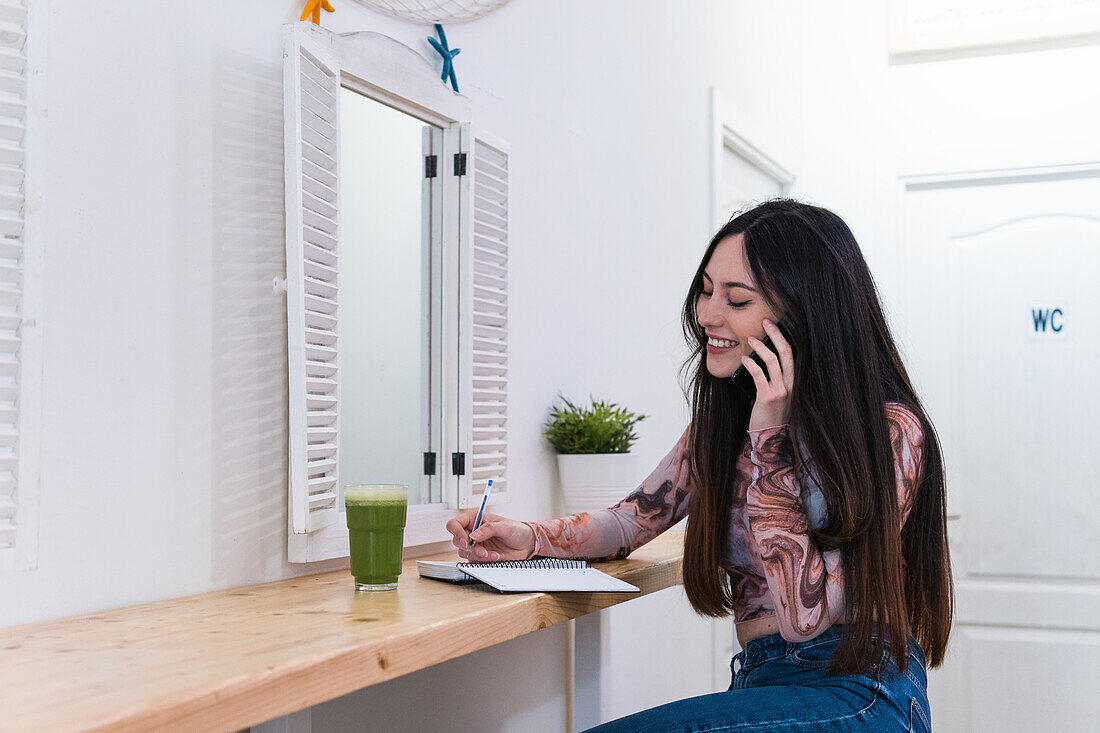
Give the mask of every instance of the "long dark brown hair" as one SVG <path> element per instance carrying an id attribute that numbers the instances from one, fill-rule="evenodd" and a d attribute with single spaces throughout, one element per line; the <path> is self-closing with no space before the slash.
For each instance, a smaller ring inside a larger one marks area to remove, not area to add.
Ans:
<path id="1" fill-rule="evenodd" d="M 932 668 L 943 663 L 953 615 L 953 588 L 947 539 L 944 473 L 940 445 L 891 336 L 875 284 L 853 234 L 841 218 L 827 209 L 788 199 L 774 199 L 735 216 L 714 235 L 695 274 L 682 309 L 683 329 L 692 352 L 684 366 L 692 412 L 691 442 L 694 489 L 690 501 L 683 567 L 684 583 L 690 603 L 700 615 L 727 617 L 742 602 L 723 568 L 737 458 L 747 437 L 752 404 L 730 379 L 711 376 L 705 362 L 706 335 L 695 314 L 705 267 L 719 241 L 742 233 L 747 264 L 773 312 L 782 313 L 781 328 L 794 353 L 794 384 L 790 399 L 789 433 L 802 441 L 818 475 L 827 510 L 826 525 L 811 532 L 819 550 L 841 549 L 847 621 L 829 670 L 839 674 L 867 673 L 888 647 L 900 669 L 907 669 L 907 636 L 916 638 Z M 902 403 L 918 417 L 924 435 L 922 465 L 910 512 L 901 533 L 893 454 L 884 403 Z"/>

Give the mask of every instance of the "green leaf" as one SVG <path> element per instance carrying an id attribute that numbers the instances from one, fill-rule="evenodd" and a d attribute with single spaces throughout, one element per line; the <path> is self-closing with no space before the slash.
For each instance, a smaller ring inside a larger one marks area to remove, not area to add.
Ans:
<path id="1" fill-rule="evenodd" d="M 638 438 L 633 426 L 649 416 L 634 413 L 616 404 L 590 398 L 590 406 L 577 406 L 559 393 L 558 398 L 563 404 L 552 406 L 544 428 L 544 434 L 559 454 L 627 453 Z"/>

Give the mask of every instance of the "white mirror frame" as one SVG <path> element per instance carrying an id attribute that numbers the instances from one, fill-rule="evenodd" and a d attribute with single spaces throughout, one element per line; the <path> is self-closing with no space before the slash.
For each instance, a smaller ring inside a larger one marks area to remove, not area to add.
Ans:
<path id="1" fill-rule="evenodd" d="M 471 289 L 458 285 L 473 269 L 459 259 L 473 257 L 474 222 L 492 214 L 472 200 L 471 175 L 456 177 L 450 165 L 452 152 L 468 152 L 471 159 L 477 158 L 475 145 L 486 145 L 485 152 L 504 156 L 503 183 L 487 181 L 501 190 L 500 199 L 507 208 L 507 146 L 501 141 L 471 132 L 471 102 L 442 83 L 431 64 L 412 49 L 380 33 L 360 32 L 338 35 L 306 21 L 284 25 L 284 107 L 287 232 L 287 279 L 279 284 L 287 294 L 290 405 L 288 555 L 290 562 L 312 562 L 349 554 L 345 517 L 338 505 L 339 398 L 336 318 L 317 320 L 317 313 L 306 314 L 305 298 L 329 299 L 335 309 L 339 218 L 339 176 L 336 168 L 339 146 L 339 87 L 348 88 L 443 129 L 444 157 L 438 162 L 439 175 L 444 176 L 442 245 L 444 281 L 441 350 L 443 373 L 443 442 L 437 463 L 445 502 L 409 506 L 405 546 L 450 540 L 444 523 L 472 501 L 471 469 L 461 478 L 450 474 L 450 451 L 468 452 L 467 466 L 475 466 L 476 450 L 469 447 L 471 425 L 466 384 L 470 379 L 470 337 L 459 333 L 464 318 L 480 325 L 478 305 L 463 305 L 458 298 L 471 299 Z M 303 259 L 305 248 L 320 251 L 332 267 Z M 324 165 L 303 157 L 303 140 L 307 140 Z M 303 126 L 302 118 L 312 113 L 326 120 L 308 119 L 325 132 Z M 508 493 L 495 494 L 491 504 L 503 503 Z M 505 235 L 498 245 L 507 257 L 506 214 Z M 318 433 L 327 433 L 324 445 L 317 444 Z M 309 371 L 311 367 L 328 368 L 328 374 Z M 506 291 L 499 295 L 506 314 Z M 453 277 L 455 285 L 447 288 L 445 279 Z M 500 386 L 503 405 L 507 386 Z"/>

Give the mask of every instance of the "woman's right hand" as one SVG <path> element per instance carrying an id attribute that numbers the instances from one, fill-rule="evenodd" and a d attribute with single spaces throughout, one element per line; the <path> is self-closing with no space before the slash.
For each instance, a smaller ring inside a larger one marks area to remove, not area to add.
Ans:
<path id="1" fill-rule="evenodd" d="M 470 532 L 476 519 L 477 509 L 471 508 L 453 518 L 447 522 L 446 528 L 453 536 L 452 544 L 457 548 L 462 558 L 474 562 L 482 562 L 504 560 L 523 560 L 528 558 L 535 549 L 535 539 L 533 530 L 524 523 L 497 515 L 486 513 L 480 526 L 471 536 Z M 471 537 L 475 543 L 471 553 L 467 555 L 467 547 Z"/>

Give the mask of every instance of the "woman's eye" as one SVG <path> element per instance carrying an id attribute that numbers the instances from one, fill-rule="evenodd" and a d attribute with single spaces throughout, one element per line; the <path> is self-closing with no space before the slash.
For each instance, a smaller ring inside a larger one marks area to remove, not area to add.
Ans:
<path id="1" fill-rule="evenodd" d="M 703 291 L 700 293 L 700 297 L 709 297 L 713 294 L 711 292 Z"/>
<path id="2" fill-rule="evenodd" d="M 735 303 L 732 301 L 728 301 L 729 305 L 735 308 L 742 308 L 748 305 L 752 301 L 746 301 L 739 303 Z"/>

